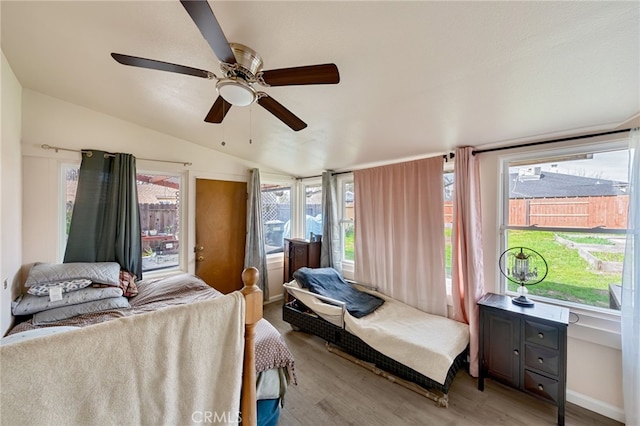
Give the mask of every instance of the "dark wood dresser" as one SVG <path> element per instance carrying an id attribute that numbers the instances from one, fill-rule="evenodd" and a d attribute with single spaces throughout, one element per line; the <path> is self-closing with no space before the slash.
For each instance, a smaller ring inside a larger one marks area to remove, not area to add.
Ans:
<path id="1" fill-rule="evenodd" d="M 301 267 L 320 268 L 321 242 L 310 242 L 306 240 L 298 239 L 288 239 L 284 238 L 284 283 L 290 282 L 293 278 L 293 273 Z"/>
<path id="2" fill-rule="evenodd" d="M 566 398 L 567 331 L 569 315 L 569 309 L 536 302 L 533 307 L 523 307 L 513 304 L 509 296 L 488 293 L 478 303 L 480 312 L 479 361 L 479 371 L 478 390 L 484 390 L 484 378 L 491 377 L 510 386 L 554 403 L 558 409 L 558 424 L 563 426 Z"/>

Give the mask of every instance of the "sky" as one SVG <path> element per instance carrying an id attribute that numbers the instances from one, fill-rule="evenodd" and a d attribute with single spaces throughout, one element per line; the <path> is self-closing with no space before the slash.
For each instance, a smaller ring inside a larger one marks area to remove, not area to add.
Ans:
<path id="1" fill-rule="evenodd" d="M 629 150 L 620 150 L 593 154 L 593 158 L 589 159 L 562 161 L 558 161 L 536 164 L 541 166 L 542 171 L 549 171 L 559 173 L 598 178 L 624 182 L 628 182 L 628 168 Z M 515 171 L 521 167 L 514 167 L 511 171 Z"/>

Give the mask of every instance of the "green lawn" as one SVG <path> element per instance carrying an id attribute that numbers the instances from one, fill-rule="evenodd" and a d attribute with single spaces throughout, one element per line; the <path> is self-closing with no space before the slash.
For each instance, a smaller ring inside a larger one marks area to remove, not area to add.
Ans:
<path id="1" fill-rule="evenodd" d="M 354 240 L 354 232 L 353 225 L 350 226 L 352 227 L 345 232 L 344 243 L 344 250 L 345 260 L 355 261 Z"/>
<path id="2" fill-rule="evenodd" d="M 536 285 L 528 287 L 530 294 L 544 296 L 588 305 L 609 308 L 608 285 L 614 283 L 619 284 L 621 280 L 620 274 L 594 271 L 585 260 L 580 257 L 576 249 L 569 248 L 555 241 L 553 232 L 509 231 L 509 247 L 522 246 L 532 248 L 541 254 L 546 260 L 548 264 L 548 274 L 544 281 Z M 587 238 L 582 241 L 591 244 L 598 244 L 597 240 L 605 240 L 599 237 L 593 238 Z M 517 285 L 510 282 L 509 289 L 516 291 Z M 598 242 L 603 245 L 607 240 Z M 575 237 L 571 236 L 571 240 L 575 241 Z"/>
<path id="3" fill-rule="evenodd" d="M 609 262 L 623 262 L 624 258 L 624 253 L 608 252 L 591 252 L 592 255 L 601 260 Z"/>
<path id="4" fill-rule="evenodd" d="M 609 284 L 621 284 L 621 273 L 606 273 L 595 271 L 589 266 L 588 262 L 580 257 L 576 249 L 570 248 L 556 241 L 553 232 L 509 231 L 509 247 L 515 247 L 522 246 L 534 249 L 544 257 L 548 264 L 548 275 L 541 283 L 527 287 L 530 294 L 574 302 L 593 306 L 609 308 L 609 295 L 608 288 Z M 579 243 L 608 245 L 612 244 L 608 239 L 598 236 L 562 234 L 562 238 Z M 451 277 L 451 228 L 445 228 L 445 265 L 447 277 Z M 354 260 L 354 233 L 352 229 L 345 234 L 345 260 Z M 597 257 L 606 261 L 615 261 L 622 262 L 623 254 L 601 252 L 593 252 Z M 517 290 L 518 284 L 509 282 L 508 288 L 513 291 Z"/>

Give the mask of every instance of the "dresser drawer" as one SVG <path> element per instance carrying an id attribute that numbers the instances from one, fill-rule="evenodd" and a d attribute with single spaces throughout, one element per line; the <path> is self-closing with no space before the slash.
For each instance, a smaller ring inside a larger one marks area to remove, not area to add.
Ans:
<path id="1" fill-rule="evenodd" d="M 558 401 L 558 381 L 533 372 L 529 370 L 525 369 L 524 374 L 524 387 L 526 391 L 557 403 Z"/>
<path id="2" fill-rule="evenodd" d="M 533 343 L 555 349 L 558 349 L 559 345 L 559 331 L 557 328 L 533 321 L 525 320 L 525 342 Z"/>
<path id="3" fill-rule="evenodd" d="M 530 345 L 525 345 L 525 367 L 532 368 L 538 370 L 557 376 L 559 369 L 559 352 L 556 350 L 548 349 L 541 347 Z"/>

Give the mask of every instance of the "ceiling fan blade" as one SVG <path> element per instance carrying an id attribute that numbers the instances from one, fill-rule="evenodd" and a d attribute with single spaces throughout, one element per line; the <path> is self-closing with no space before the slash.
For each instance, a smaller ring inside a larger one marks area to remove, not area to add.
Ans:
<path id="1" fill-rule="evenodd" d="M 259 97 L 257 102 L 264 108 L 275 116 L 288 126 L 295 131 L 301 130 L 307 127 L 307 125 L 295 115 L 275 100 L 264 93 L 261 92 L 261 96 Z"/>
<path id="2" fill-rule="evenodd" d="M 221 123 L 228 112 L 232 105 L 225 100 L 219 95 L 209 112 L 205 118 L 205 122 L 214 123 Z"/>
<path id="3" fill-rule="evenodd" d="M 219 60 L 225 63 L 232 64 L 236 63 L 235 57 L 224 34 L 207 1 L 208 0 L 179 0 L 193 20 Z"/>
<path id="4" fill-rule="evenodd" d="M 171 72 L 182 74 L 190 75 L 198 77 L 210 79 L 213 78 L 213 74 L 207 71 L 186 66 L 180 65 L 154 60 L 116 53 L 111 53 L 111 56 L 118 62 L 124 65 Z"/>
<path id="5" fill-rule="evenodd" d="M 314 65 L 263 71 L 262 76 L 263 80 L 270 86 L 308 85 L 313 84 L 335 84 L 339 83 L 340 79 L 338 68 L 335 64 L 324 64 L 322 65 Z"/>

